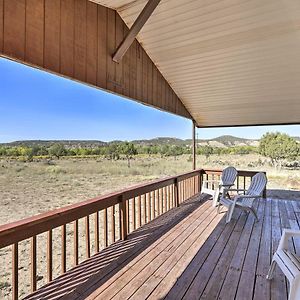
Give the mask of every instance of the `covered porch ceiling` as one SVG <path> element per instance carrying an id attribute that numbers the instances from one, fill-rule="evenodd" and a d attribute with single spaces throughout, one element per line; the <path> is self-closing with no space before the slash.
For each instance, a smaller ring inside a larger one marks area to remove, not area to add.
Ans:
<path id="1" fill-rule="evenodd" d="M 300 2 L 296 0 L 229 0 L 225 1 L 215 0 L 162 0 L 142 29 L 137 38 L 147 53 L 183 103 L 199 127 L 231 126 L 277 124 L 300 124 L 300 17 Z M 102 5 L 115 9 L 130 28 L 146 4 L 146 0 L 92 0 Z"/>

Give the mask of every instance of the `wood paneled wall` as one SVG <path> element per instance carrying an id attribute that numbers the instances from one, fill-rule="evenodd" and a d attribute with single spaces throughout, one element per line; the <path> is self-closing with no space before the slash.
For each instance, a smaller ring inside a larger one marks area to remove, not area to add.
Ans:
<path id="1" fill-rule="evenodd" d="M 120 64 L 113 62 L 112 55 L 128 30 L 125 24 L 116 11 L 96 4 L 87 0 L 0 0 L 0 54 L 39 67 L 125 96 L 146 104 L 189 118 L 192 117 L 153 63 L 140 44 L 135 40 Z"/>

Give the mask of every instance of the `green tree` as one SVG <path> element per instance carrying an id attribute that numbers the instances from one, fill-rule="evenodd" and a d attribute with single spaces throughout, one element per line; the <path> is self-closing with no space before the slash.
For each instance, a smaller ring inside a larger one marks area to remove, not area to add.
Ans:
<path id="1" fill-rule="evenodd" d="M 59 144 L 55 144 L 53 145 L 48 149 L 49 155 L 54 156 L 58 159 L 62 156 L 66 155 L 66 150 L 64 146 L 65 145 Z"/>
<path id="2" fill-rule="evenodd" d="M 214 154 L 213 153 L 213 147 L 210 146 L 210 145 L 206 145 L 202 147 L 201 146 L 202 154 L 205 155 L 206 159 L 209 159 L 210 155 Z"/>
<path id="3" fill-rule="evenodd" d="M 176 157 L 183 154 L 184 150 L 183 148 L 179 146 L 174 145 L 170 147 L 169 148 L 167 155 L 175 157 L 174 158 L 175 161 L 176 159 Z"/>
<path id="4" fill-rule="evenodd" d="M 117 143 L 113 143 L 109 144 L 109 146 L 105 148 L 105 156 L 109 158 L 110 159 L 118 160 L 120 156 L 119 153 L 119 148 Z"/>
<path id="5" fill-rule="evenodd" d="M 286 134 L 280 133 L 279 132 L 273 133 L 268 132 L 261 138 L 259 146 L 259 153 L 264 156 L 271 158 L 272 163 L 275 167 L 279 165 L 281 168 L 283 160 L 291 160 L 296 159 L 299 154 L 300 149 L 298 144 L 296 140 Z"/>
<path id="6" fill-rule="evenodd" d="M 120 144 L 119 147 L 121 154 L 125 155 L 126 158 L 128 163 L 128 167 L 132 166 L 131 165 L 130 163 L 133 156 L 137 154 L 137 150 L 134 145 L 133 143 L 128 142 L 124 142 Z"/>

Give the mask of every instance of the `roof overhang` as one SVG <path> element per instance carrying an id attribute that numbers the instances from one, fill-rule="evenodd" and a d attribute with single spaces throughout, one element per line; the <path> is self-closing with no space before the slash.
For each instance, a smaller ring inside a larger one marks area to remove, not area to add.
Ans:
<path id="1" fill-rule="evenodd" d="M 279 124 L 300 124 L 300 2 L 295 0 L 258 0 L 246 1 L 240 0 L 218 1 L 191 0 L 187 1 L 177 0 L 162 0 L 140 32 L 137 38 L 165 78 L 179 97 L 199 127 L 233 126 Z M 143 0 L 96 0 L 96 2 L 115 9 L 130 28 L 147 2 Z"/>

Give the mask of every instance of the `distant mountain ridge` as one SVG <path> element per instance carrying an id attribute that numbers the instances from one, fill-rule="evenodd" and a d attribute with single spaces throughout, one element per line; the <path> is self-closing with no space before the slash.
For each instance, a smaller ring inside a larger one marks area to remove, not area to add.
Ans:
<path id="1" fill-rule="evenodd" d="M 0 146 L 26 146 L 30 147 L 35 146 L 42 146 L 49 147 L 54 144 L 57 143 L 63 144 L 66 148 L 72 149 L 73 148 L 92 148 L 104 146 L 113 143 L 123 142 L 118 140 L 107 142 L 95 140 L 25 140 L 23 141 L 16 141 L 8 143 L 0 143 Z M 224 135 L 215 138 L 209 139 L 197 139 L 197 144 L 200 146 L 209 145 L 215 147 L 222 147 L 247 146 L 259 146 L 259 139 L 250 139 L 237 137 L 229 135 Z M 131 142 L 137 145 L 176 145 L 180 146 L 187 145 L 191 145 L 192 139 L 183 139 L 168 137 L 158 137 L 151 139 L 134 140 Z M 299 142 L 300 142 L 300 137 L 293 137 Z"/>
<path id="2" fill-rule="evenodd" d="M 49 147 L 54 144 L 57 143 L 63 144 L 66 148 L 76 148 L 80 147 L 85 148 L 92 148 L 104 146 L 108 144 L 120 142 L 122 141 L 113 141 L 107 142 L 95 140 L 25 140 L 23 141 L 16 141 L 8 143 L 0 143 L 0 146 L 26 146 L 30 147 L 35 146 L 42 146 Z M 201 146 L 204 145 L 208 145 L 216 147 L 227 147 L 247 145 L 253 146 L 257 146 L 260 140 L 242 138 L 229 135 L 224 135 L 215 138 L 209 139 L 198 139 L 197 144 Z M 164 144 L 181 146 L 186 145 L 190 145 L 192 141 L 191 139 L 183 139 L 168 137 L 156 137 L 158 138 L 148 139 L 135 140 L 131 141 L 136 145 L 166 145 Z"/>

